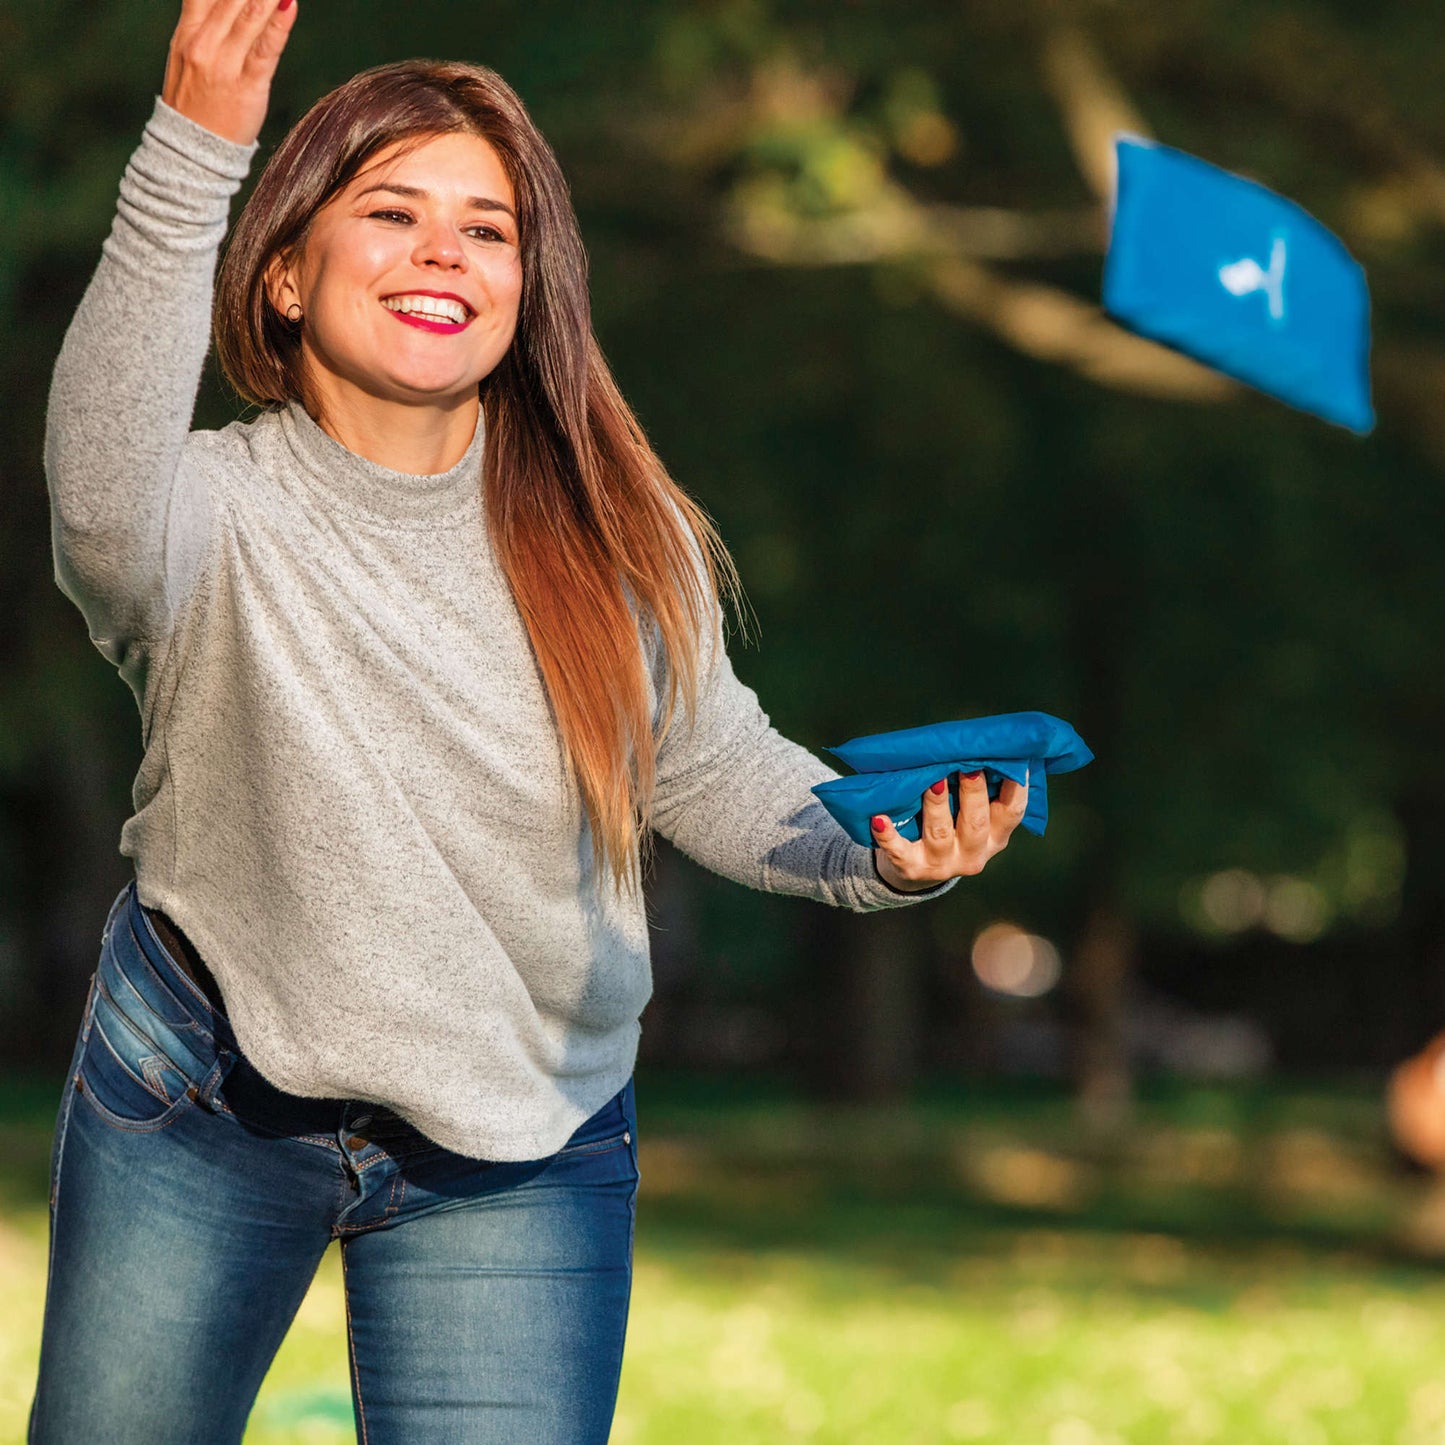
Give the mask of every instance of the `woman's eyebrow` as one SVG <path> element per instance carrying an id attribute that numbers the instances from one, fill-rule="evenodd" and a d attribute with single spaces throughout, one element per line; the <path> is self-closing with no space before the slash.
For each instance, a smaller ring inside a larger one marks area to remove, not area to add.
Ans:
<path id="1" fill-rule="evenodd" d="M 429 193 L 421 188 L 394 183 L 379 183 L 364 189 L 358 193 L 358 199 L 379 192 L 383 192 L 409 199 L 426 199 Z M 516 220 L 516 214 L 511 206 L 497 199 L 482 197 L 472 197 L 467 200 L 467 208 L 486 211 L 502 211 Z"/>

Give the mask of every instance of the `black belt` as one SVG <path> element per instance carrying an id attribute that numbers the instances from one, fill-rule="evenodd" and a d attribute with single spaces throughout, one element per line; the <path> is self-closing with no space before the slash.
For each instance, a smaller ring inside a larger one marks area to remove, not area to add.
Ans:
<path id="1" fill-rule="evenodd" d="M 332 1134 L 341 1126 L 343 1106 L 349 1101 L 338 1098 L 317 1098 L 294 1095 L 279 1089 L 264 1078 L 244 1056 L 240 1056 L 232 1066 L 222 1086 L 222 1093 L 230 1107 L 243 1119 L 289 1134 L 304 1132 Z"/>

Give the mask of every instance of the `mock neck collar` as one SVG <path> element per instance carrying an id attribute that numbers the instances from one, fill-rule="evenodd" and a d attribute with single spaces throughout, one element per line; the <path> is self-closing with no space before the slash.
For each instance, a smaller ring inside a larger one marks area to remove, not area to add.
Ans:
<path id="1" fill-rule="evenodd" d="M 279 424 L 287 445 L 305 470 L 308 479 L 344 510 L 361 514 L 367 519 L 405 526 L 424 526 L 450 523 L 480 505 L 484 425 L 479 410 L 477 427 L 465 455 L 448 471 L 415 475 L 386 468 L 351 451 L 318 427 L 299 402 L 292 401 L 279 411 Z"/>

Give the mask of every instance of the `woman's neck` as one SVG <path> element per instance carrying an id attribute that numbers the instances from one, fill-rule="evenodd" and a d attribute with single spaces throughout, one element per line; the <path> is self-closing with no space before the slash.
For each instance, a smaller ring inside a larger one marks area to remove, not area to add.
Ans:
<path id="1" fill-rule="evenodd" d="M 475 434 L 480 408 L 478 395 L 474 392 L 451 405 L 414 405 L 380 398 L 330 394 L 320 399 L 319 414 L 312 417 L 326 434 L 353 453 L 390 470 L 413 475 L 437 474 L 451 470 L 465 455 Z"/>

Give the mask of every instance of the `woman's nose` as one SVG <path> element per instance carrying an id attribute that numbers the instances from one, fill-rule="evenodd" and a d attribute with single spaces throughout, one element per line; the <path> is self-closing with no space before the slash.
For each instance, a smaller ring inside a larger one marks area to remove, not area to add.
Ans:
<path id="1" fill-rule="evenodd" d="M 414 262 L 419 265 L 434 264 L 449 268 L 465 268 L 466 254 L 456 230 L 448 224 L 440 221 L 430 221 L 422 224 L 418 229 L 417 240 L 413 255 Z"/>

